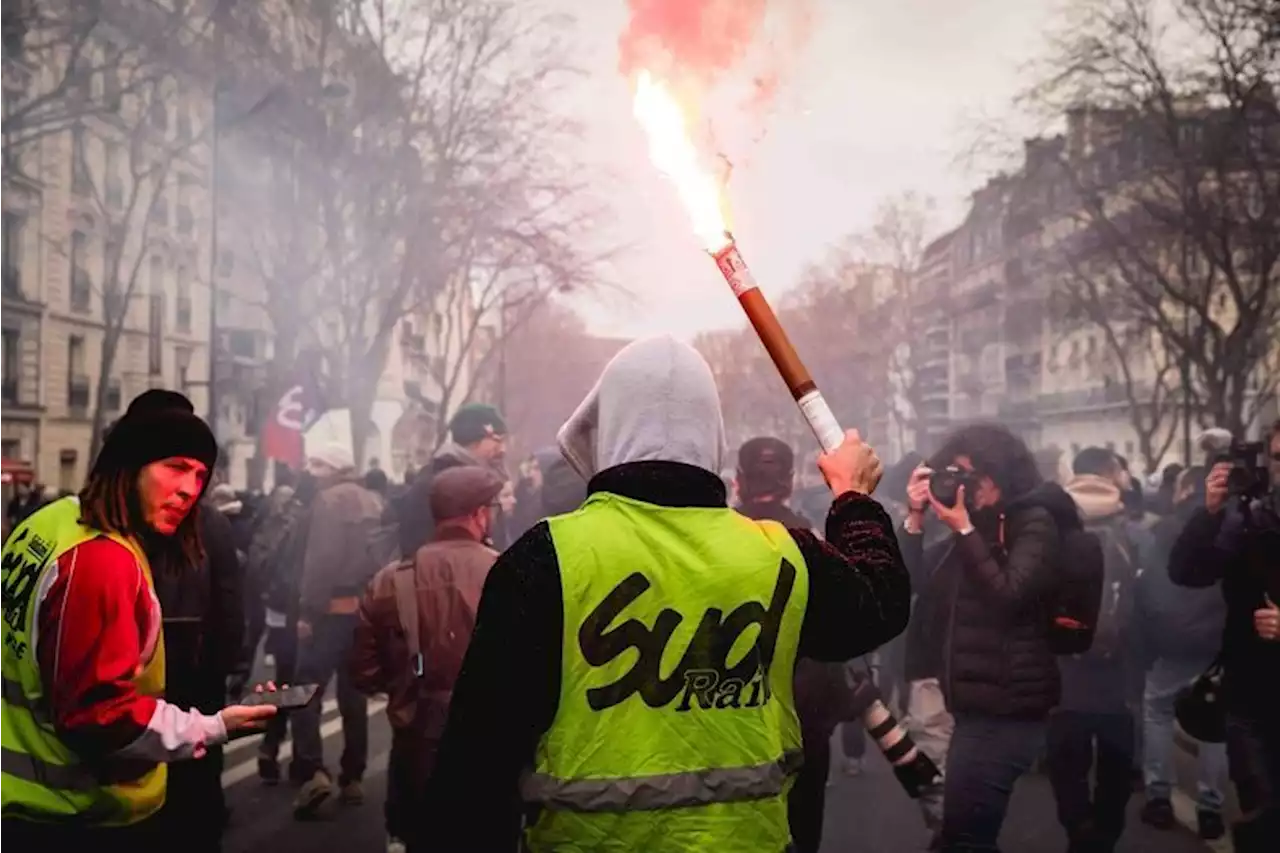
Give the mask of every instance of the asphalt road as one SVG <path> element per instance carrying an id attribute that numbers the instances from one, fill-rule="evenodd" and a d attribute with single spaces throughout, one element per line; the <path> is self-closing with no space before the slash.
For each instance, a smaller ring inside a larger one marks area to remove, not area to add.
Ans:
<path id="1" fill-rule="evenodd" d="M 225 853 L 285 853 L 334 850 L 375 853 L 385 849 L 382 815 L 390 732 L 380 701 L 370 703 L 370 762 L 365 784 L 366 802 L 358 807 L 332 804 L 329 813 L 314 822 L 295 822 L 290 804 L 296 789 L 284 782 L 277 787 L 263 787 L 256 775 L 256 737 L 230 744 L 223 780 L 232 817 L 224 845 Z M 829 788 L 823 853 L 916 853 L 925 849 L 928 839 L 915 804 L 905 796 L 879 754 L 869 754 L 863 774 L 853 777 L 837 776 Z M 1057 824 L 1051 792 L 1046 778 L 1032 775 L 1018 783 L 1002 838 L 1002 849 L 1008 853 L 1062 853 L 1066 848 L 1065 837 Z M 1184 829 L 1158 833 L 1137 820 L 1142 797 L 1136 794 L 1131 802 L 1129 827 L 1116 853 L 1209 853 L 1210 849 Z M 335 766 L 341 747 L 340 721 L 332 700 L 328 701 L 324 721 L 326 760 Z"/>

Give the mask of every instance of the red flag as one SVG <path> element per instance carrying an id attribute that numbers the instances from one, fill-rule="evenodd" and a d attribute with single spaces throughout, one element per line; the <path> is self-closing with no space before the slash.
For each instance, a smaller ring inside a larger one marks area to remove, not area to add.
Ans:
<path id="1" fill-rule="evenodd" d="M 265 458 L 278 460 L 297 470 L 302 469 L 304 462 L 304 434 L 320 415 L 320 409 L 317 390 L 314 383 L 304 380 L 295 383 L 284 392 L 270 413 L 263 430 L 262 441 L 262 454 Z"/>

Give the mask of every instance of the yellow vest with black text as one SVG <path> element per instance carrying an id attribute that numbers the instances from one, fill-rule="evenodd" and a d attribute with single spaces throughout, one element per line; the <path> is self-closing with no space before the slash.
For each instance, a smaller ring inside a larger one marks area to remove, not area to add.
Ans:
<path id="1" fill-rule="evenodd" d="M 728 508 L 669 508 L 599 492 L 573 513 L 548 520 L 563 588 L 562 673 L 556 717 L 537 748 L 534 768 L 522 780 L 522 796 L 542 809 L 525 836 L 532 853 L 547 851 L 784 851 L 791 845 L 785 799 L 801 761 L 801 736 L 792 693 L 794 666 L 808 595 L 808 574 L 802 555 L 787 530 L 775 522 L 755 522 Z"/>
<path id="2" fill-rule="evenodd" d="M 76 546 L 100 536 L 107 536 L 132 552 L 154 596 L 150 567 L 140 548 L 129 539 L 89 528 L 79 523 L 80 509 L 77 498 L 67 497 L 40 509 L 14 531 L 3 550 L 3 649 L 2 778 L 2 817 L 96 826 L 132 825 L 157 812 L 165 801 L 166 765 L 128 760 L 86 763 L 61 741 L 55 729 L 36 655 L 38 605 L 54 578 L 59 557 Z M 164 691 L 163 631 L 159 632 L 154 653 L 133 679 L 140 694 L 161 697 Z"/>

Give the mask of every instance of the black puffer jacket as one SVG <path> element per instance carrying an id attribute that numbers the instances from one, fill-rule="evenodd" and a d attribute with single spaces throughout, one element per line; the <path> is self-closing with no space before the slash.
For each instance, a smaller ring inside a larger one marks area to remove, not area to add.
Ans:
<path id="1" fill-rule="evenodd" d="M 907 534 L 902 537 L 903 556 L 919 594 L 907 655 L 908 678 L 940 677 L 950 711 L 1034 719 L 1044 717 L 1060 700 L 1059 670 L 1047 639 L 1049 595 L 1055 587 L 1062 529 L 1081 525 L 1074 502 L 1058 485 L 1046 484 L 1003 508 L 1003 535 L 999 513 L 988 511 L 974 515 L 975 532 L 967 536 L 950 536 L 925 551 L 922 536 Z"/>

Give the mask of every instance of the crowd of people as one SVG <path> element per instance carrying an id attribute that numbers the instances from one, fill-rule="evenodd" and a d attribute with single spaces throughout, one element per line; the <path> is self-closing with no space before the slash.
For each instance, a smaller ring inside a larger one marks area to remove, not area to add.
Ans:
<path id="1" fill-rule="evenodd" d="M 483 403 L 461 407 L 432 460 L 396 484 L 375 466 L 361 474 L 347 446 L 310 446 L 306 469 L 261 497 L 216 484 L 217 444 L 181 394 L 147 391 L 110 430 L 81 493 L 12 503 L 4 552 L 3 837 L 58 849 L 111 840 L 142 851 L 182 844 L 217 851 L 228 817 L 222 797 L 220 747 L 231 736 L 260 732 L 257 771 L 263 785 L 295 784 L 294 817 L 306 821 L 364 801 L 371 695 L 385 695 L 393 737 L 385 812 L 388 850 L 819 850 L 827 785 L 834 772 L 856 773 L 869 740 L 879 744 L 933 835 L 933 850 L 994 852 L 1016 780 L 1039 766 L 1048 774 L 1071 853 L 1111 853 L 1121 837 L 1137 778 L 1143 822 L 1173 828 L 1175 719 L 1209 690 L 1223 730 L 1198 746 L 1197 831 L 1210 841 L 1227 834 L 1228 779 L 1240 809 L 1230 830 L 1239 853 L 1276 849 L 1280 827 L 1280 423 L 1268 433 L 1262 475 L 1215 445 L 1200 466 L 1167 469 L 1150 496 L 1111 449 L 1082 448 L 1061 477 L 1000 424 L 960 426 L 928 459 L 911 453 L 888 470 L 855 432 L 805 473 L 787 443 L 762 435 L 730 450 L 710 369 L 692 348 L 663 337 L 625 347 L 561 430 L 557 447 L 532 454 L 508 474 L 504 415 Z M 320 686 L 309 703 L 284 713 L 248 694 L 288 683 Z M 332 683 L 343 724 L 336 767 L 324 755 L 321 702 Z M 1079 612 L 1070 581 L 1082 567 L 1096 574 L 1092 605 Z M 249 685 L 264 663 L 273 683 Z M 293 760 L 281 767 L 281 746 L 290 737 Z"/>

